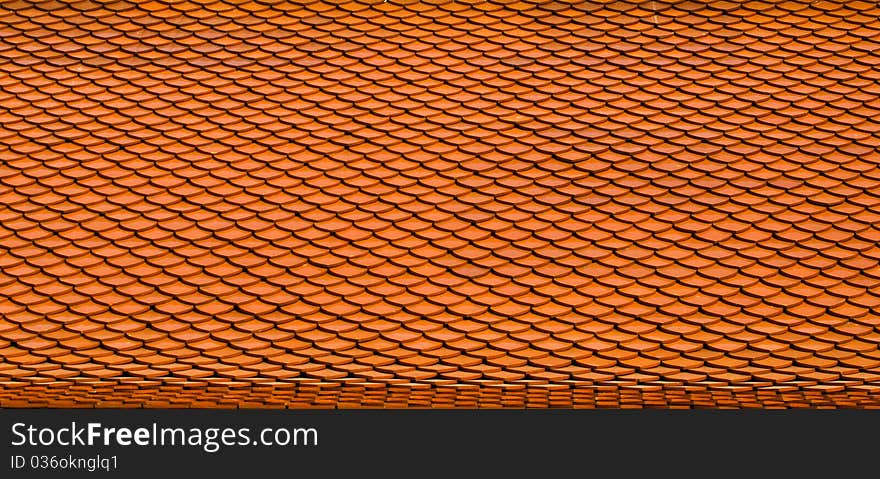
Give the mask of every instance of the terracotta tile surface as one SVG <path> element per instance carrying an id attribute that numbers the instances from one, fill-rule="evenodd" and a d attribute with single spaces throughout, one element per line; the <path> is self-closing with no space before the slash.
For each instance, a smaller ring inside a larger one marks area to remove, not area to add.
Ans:
<path id="1" fill-rule="evenodd" d="M 0 406 L 199 407 L 553 407 L 870 407 L 880 405 L 880 8 L 875 2 L 561 2 L 529 1 L 214 2 L 3 2 L 0 6 Z"/>

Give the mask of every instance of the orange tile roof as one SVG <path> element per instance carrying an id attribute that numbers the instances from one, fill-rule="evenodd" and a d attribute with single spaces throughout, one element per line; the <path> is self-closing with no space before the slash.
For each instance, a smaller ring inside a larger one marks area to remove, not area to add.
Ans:
<path id="1" fill-rule="evenodd" d="M 880 19 L 874 2 L 639 2 L 377 1 L 344 3 L 160 2 L 3 2 L 0 16 L 0 406 L 16 406 L 680 406 L 880 406 Z"/>

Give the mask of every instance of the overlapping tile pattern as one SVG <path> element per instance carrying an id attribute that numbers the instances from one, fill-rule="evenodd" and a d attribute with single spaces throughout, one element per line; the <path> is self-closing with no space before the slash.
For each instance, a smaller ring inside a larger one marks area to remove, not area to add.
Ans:
<path id="1" fill-rule="evenodd" d="M 445 406 L 870 407 L 880 405 L 880 228 L 880 6 L 873 2 L 617 2 L 377 1 L 363 2 L 3 2 L 0 17 L 0 406 Z"/>

